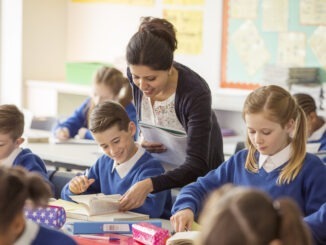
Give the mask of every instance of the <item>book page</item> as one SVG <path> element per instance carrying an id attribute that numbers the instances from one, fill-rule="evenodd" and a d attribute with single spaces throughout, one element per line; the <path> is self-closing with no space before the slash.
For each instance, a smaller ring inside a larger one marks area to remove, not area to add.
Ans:
<path id="1" fill-rule="evenodd" d="M 163 128 L 150 125 L 149 126 L 139 123 L 140 128 L 142 133 L 145 140 L 149 142 L 158 142 L 163 144 L 167 149 L 164 153 L 151 153 L 153 156 L 164 163 L 171 164 L 175 166 L 178 166 L 184 163 L 186 155 L 187 139 L 187 135 L 176 135 L 175 133 L 171 133 L 171 129 L 165 130 Z M 174 131 L 177 132 L 177 130 Z"/>
<path id="2" fill-rule="evenodd" d="M 176 233 L 168 239 L 167 238 L 166 244 L 168 245 L 172 245 L 195 244 L 195 240 L 196 240 L 199 234 L 199 231 L 186 231 L 184 232 L 178 232 Z"/>
<path id="3" fill-rule="evenodd" d="M 87 209 L 89 213 L 89 215 L 96 215 L 117 212 L 119 208 L 119 200 L 122 196 L 120 194 L 112 195 L 106 195 L 102 193 L 98 193 L 100 194 L 96 194 L 80 195 L 70 196 L 72 200 L 79 203 L 80 204 L 84 205 Z"/>

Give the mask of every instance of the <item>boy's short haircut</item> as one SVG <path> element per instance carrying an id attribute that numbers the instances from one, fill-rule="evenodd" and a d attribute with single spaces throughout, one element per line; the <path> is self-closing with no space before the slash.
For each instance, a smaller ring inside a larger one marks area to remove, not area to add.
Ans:
<path id="1" fill-rule="evenodd" d="M 24 115 L 15 105 L 11 104 L 2 104 L 4 105 L 0 105 L 0 132 L 6 134 L 10 134 L 12 139 L 15 140 L 19 138 L 23 135 L 24 129 Z"/>
<path id="2" fill-rule="evenodd" d="M 116 125 L 118 126 L 120 131 L 121 130 L 128 131 L 129 124 L 130 120 L 126 111 L 120 104 L 112 101 L 108 101 L 101 103 L 95 107 L 91 113 L 90 117 L 89 128 L 92 133 L 97 133 L 102 132 Z"/>

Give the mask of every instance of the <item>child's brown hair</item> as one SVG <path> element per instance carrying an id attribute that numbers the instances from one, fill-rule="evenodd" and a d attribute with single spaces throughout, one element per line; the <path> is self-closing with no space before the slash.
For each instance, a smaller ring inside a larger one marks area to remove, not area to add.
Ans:
<path id="1" fill-rule="evenodd" d="M 10 134 L 12 139 L 15 140 L 19 138 L 23 135 L 24 129 L 24 116 L 22 112 L 15 105 L 11 104 L 2 104 L 4 105 L 0 105 L 0 132 L 6 134 Z"/>
<path id="2" fill-rule="evenodd" d="M 283 244 L 310 245 L 312 241 L 311 235 L 302 218 L 301 212 L 295 202 L 289 198 L 281 198 L 274 201 L 265 193 L 257 189 L 252 189 L 245 187 L 235 187 L 231 185 L 226 185 L 213 192 L 209 197 L 200 216 L 199 224 L 203 227 L 198 243 L 208 245 L 222 244 L 225 245 L 269 245 L 273 240 L 278 240 Z"/>
<path id="3" fill-rule="evenodd" d="M 89 128 L 92 133 L 99 133 L 104 131 L 116 125 L 118 125 L 120 131 L 121 130 L 128 131 L 128 127 L 130 122 L 130 120 L 126 111 L 120 104 L 112 101 L 106 101 L 96 106 L 92 112 L 90 116 L 90 126 Z"/>
<path id="4" fill-rule="evenodd" d="M 30 200 L 36 205 L 43 205 L 47 204 L 48 200 L 51 196 L 51 191 L 49 185 L 47 185 L 39 174 L 28 171 L 22 167 L 18 166 L 10 167 L 0 166 L 0 229 L 0 233 L 4 233 L 8 227 L 14 219 L 20 212 L 23 212 L 23 208 L 25 204 L 26 200 Z"/>

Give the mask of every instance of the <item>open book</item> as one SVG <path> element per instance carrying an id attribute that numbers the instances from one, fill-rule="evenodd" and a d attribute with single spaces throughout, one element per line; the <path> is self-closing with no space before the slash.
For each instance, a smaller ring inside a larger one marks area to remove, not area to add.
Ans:
<path id="1" fill-rule="evenodd" d="M 63 207 L 65 209 L 67 218 L 83 220 L 94 221 L 110 221 L 133 220 L 145 220 L 149 219 L 149 215 L 129 211 L 125 212 L 119 212 L 118 207 L 118 201 L 121 196 L 119 195 L 105 195 L 101 193 L 97 194 L 81 195 L 71 196 L 72 199 L 78 203 L 71 202 L 60 199 L 50 202 L 51 205 Z"/>
<path id="2" fill-rule="evenodd" d="M 174 235 L 167 239 L 166 244 L 167 245 L 186 245 L 195 244 L 195 242 L 199 234 L 199 231 L 187 231 L 183 232 L 178 232 L 174 234 Z"/>
<path id="3" fill-rule="evenodd" d="M 178 166 L 184 163 L 186 155 L 187 140 L 187 136 L 185 132 L 169 128 L 165 128 L 160 126 L 153 125 L 142 122 L 138 122 L 144 139 L 149 142 L 158 142 L 163 144 L 167 149 L 164 153 L 152 153 L 153 156 L 165 163 L 171 164 L 175 166 Z"/>

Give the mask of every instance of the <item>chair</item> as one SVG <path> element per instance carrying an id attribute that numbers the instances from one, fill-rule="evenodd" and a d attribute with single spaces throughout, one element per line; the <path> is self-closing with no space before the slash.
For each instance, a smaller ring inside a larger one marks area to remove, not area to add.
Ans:
<path id="1" fill-rule="evenodd" d="M 56 124 L 57 124 L 58 120 L 56 117 L 33 117 L 31 124 L 31 129 L 37 129 L 42 130 L 51 131 Z"/>
<path id="2" fill-rule="evenodd" d="M 241 150 L 246 148 L 245 143 L 243 141 L 238 141 L 240 142 L 237 142 L 236 146 L 234 154 L 235 153 L 236 153 Z"/>
<path id="3" fill-rule="evenodd" d="M 53 184 L 55 193 L 54 194 L 54 198 L 59 199 L 61 196 L 61 191 L 66 184 L 74 177 L 76 176 L 76 173 L 64 171 L 55 170 L 51 170 L 49 171 L 48 172 L 48 176 L 51 183 Z"/>

